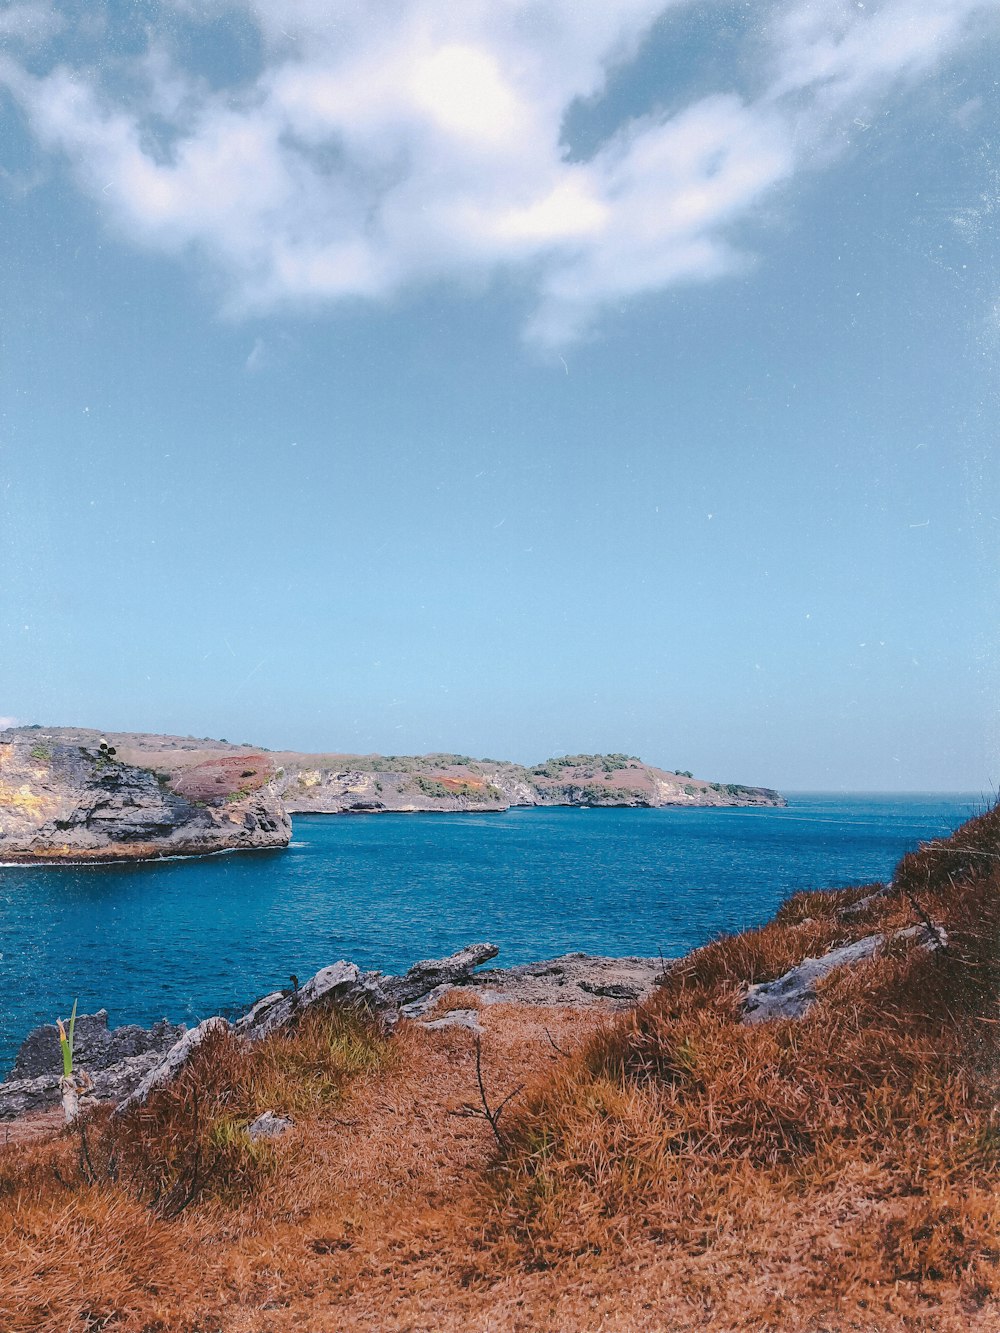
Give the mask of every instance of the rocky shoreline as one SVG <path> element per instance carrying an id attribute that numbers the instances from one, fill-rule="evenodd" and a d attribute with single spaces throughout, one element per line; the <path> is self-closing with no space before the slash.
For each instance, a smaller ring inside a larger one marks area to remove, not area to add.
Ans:
<path id="1" fill-rule="evenodd" d="M 504 1004 L 562 1008 L 602 1007 L 610 1011 L 632 1007 L 647 997 L 685 959 L 592 956 L 578 951 L 543 961 L 504 968 L 483 968 L 500 952 L 495 945 L 478 942 L 442 959 L 419 961 L 400 976 L 360 970 L 356 964 L 342 960 L 323 968 L 301 986 L 294 977 L 292 986 L 263 996 L 233 1021 L 215 1014 L 190 1029 L 163 1019 L 148 1029 L 133 1025 L 110 1029 L 106 1010 L 77 1018 L 76 1067 L 83 1075 L 88 1100 L 124 1107 L 143 1102 L 151 1091 L 174 1078 L 203 1039 L 214 1030 L 226 1029 L 250 1043 L 295 1026 L 302 1014 L 316 1006 L 340 1006 L 365 1012 L 388 1032 L 403 1018 L 432 1030 L 461 1027 L 480 1033 L 479 1012 L 484 1006 Z M 909 943 L 930 953 L 947 948 L 947 934 L 941 928 L 922 923 L 889 933 L 874 933 L 804 960 L 775 979 L 745 987 L 740 1003 L 743 1024 L 755 1025 L 772 1019 L 801 1018 L 817 999 L 817 988 L 834 970 L 867 961 L 885 946 Z M 62 1065 L 56 1025 L 41 1025 L 26 1036 L 5 1082 L 0 1083 L 0 1122 L 47 1111 L 59 1105 Z M 437 1008 L 446 995 L 453 1001 L 441 1014 Z M 845 921 L 857 913 L 850 906 L 841 912 Z"/>
<path id="2" fill-rule="evenodd" d="M 217 852 L 284 848 L 291 839 L 291 814 L 458 813 L 500 812 L 516 807 L 732 807 L 785 805 L 780 793 L 764 788 L 708 782 L 685 772 L 667 772 L 625 754 L 564 756 L 532 766 L 453 755 L 401 756 L 324 755 L 270 751 L 213 740 L 128 733 L 99 733 L 90 729 L 23 727 L 0 732 L 0 864 L 104 863 L 205 855 Z"/>
<path id="3" fill-rule="evenodd" d="M 364 1010 L 389 1029 L 403 1018 L 431 1028 L 461 1026 L 478 1031 L 477 1006 L 504 1003 L 546 1006 L 624 1008 L 639 1001 L 651 991 L 664 966 L 662 959 L 596 957 L 577 952 L 530 965 L 477 970 L 499 954 L 495 945 L 473 944 L 443 959 L 417 962 L 402 977 L 362 971 L 353 963 L 341 961 L 320 970 L 308 982 L 264 996 L 234 1021 L 214 1015 L 191 1029 L 162 1020 L 148 1029 L 133 1024 L 110 1029 L 107 1010 L 76 1018 L 76 1065 L 90 1085 L 85 1099 L 122 1106 L 143 1100 L 152 1089 L 168 1081 L 184 1064 L 205 1035 L 219 1027 L 228 1027 L 248 1041 L 256 1041 L 294 1024 L 302 1013 L 316 1005 L 343 1005 Z M 26 1036 L 5 1081 L 0 1084 L 0 1122 L 54 1109 L 60 1102 L 61 1055 L 56 1025 L 41 1025 Z M 469 998 L 469 1008 L 452 1008 L 436 1019 L 433 1012 L 444 995 L 459 987 Z"/>

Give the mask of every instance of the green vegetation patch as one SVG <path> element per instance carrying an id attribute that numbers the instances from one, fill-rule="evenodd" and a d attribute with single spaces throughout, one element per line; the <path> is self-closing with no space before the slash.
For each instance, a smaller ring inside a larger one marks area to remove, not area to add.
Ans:
<path id="1" fill-rule="evenodd" d="M 559 778 L 565 775 L 565 770 L 572 768 L 581 768 L 589 770 L 588 775 L 592 776 L 599 772 L 610 774 L 627 768 L 636 763 L 641 763 L 638 757 L 620 753 L 588 754 L 567 755 L 549 759 L 529 769 L 530 774 L 540 777 Z"/>

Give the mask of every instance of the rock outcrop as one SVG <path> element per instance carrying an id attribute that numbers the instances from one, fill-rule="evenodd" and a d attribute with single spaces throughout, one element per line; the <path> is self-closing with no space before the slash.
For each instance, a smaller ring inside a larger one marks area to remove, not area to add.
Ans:
<path id="1" fill-rule="evenodd" d="M 437 984 L 426 993 L 402 1004 L 401 1011 L 404 1017 L 419 1019 L 429 1015 L 444 994 L 456 986 L 468 991 L 470 997 L 483 1004 L 508 1003 L 566 1007 L 599 1006 L 613 1009 L 626 1008 L 646 997 L 654 988 L 668 964 L 661 959 L 634 957 L 613 958 L 574 952 L 545 961 L 475 972 L 464 977 Z"/>
<path id="2" fill-rule="evenodd" d="M 421 961 L 415 964 L 401 977 L 388 976 L 381 979 L 381 988 L 390 1001 L 399 1006 L 405 1006 L 436 989 L 447 988 L 467 983 L 477 967 L 497 956 L 500 950 L 487 942 L 469 946 L 443 959 Z"/>
<path id="3" fill-rule="evenodd" d="M 401 976 L 362 971 L 353 963 L 340 961 L 322 969 L 300 987 L 274 992 L 262 998 L 231 1025 L 222 1017 L 210 1017 L 191 1030 L 161 1021 L 148 1030 L 131 1025 L 109 1031 L 106 1011 L 77 1017 L 75 1066 L 86 1073 L 92 1086 L 86 1096 L 126 1108 L 142 1104 L 154 1090 L 174 1080 L 209 1033 L 230 1029 L 241 1039 L 255 1042 L 291 1025 L 313 1006 L 330 1005 L 362 1010 L 390 1031 L 401 1015 L 433 1030 L 458 1025 L 479 1032 L 475 1009 L 458 1009 L 434 1018 L 433 1011 L 444 993 L 461 986 L 478 1003 L 512 1002 L 562 1006 L 602 1004 L 612 1008 L 623 1008 L 648 994 L 662 969 L 662 961 L 636 958 L 610 959 L 575 953 L 541 963 L 477 972 L 476 968 L 498 956 L 496 945 L 476 943 L 444 958 L 418 962 Z M 61 1054 L 54 1025 L 35 1029 L 22 1043 L 8 1081 L 0 1084 L 0 1121 L 58 1105 Z"/>
<path id="4" fill-rule="evenodd" d="M 461 755 L 398 756 L 314 755 L 283 751 L 273 756 L 283 771 L 283 794 L 287 806 L 292 813 L 376 813 L 386 811 L 500 811 L 519 806 L 629 806 L 658 808 L 668 806 L 780 806 L 786 802 L 777 792 L 765 788 L 707 782 L 685 773 L 667 772 L 627 755 L 580 755 L 548 760 L 531 768 L 503 761 L 477 760 Z"/>
<path id="5" fill-rule="evenodd" d="M 379 973 L 364 973 L 353 963 L 340 961 L 322 969 L 299 988 L 271 993 L 255 1003 L 249 1011 L 233 1025 L 235 1033 L 250 1040 L 260 1040 L 297 1019 L 303 1012 L 321 1002 L 362 1009 L 376 1016 L 395 1015 L 395 1005 L 381 989 Z"/>
<path id="6" fill-rule="evenodd" d="M 178 771 L 157 771 L 141 762 L 146 756 L 106 742 L 96 733 L 24 728 L 0 733 L 0 862 L 54 863 L 127 861 L 286 846 L 291 834 L 290 821 L 274 784 L 274 769 L 267 757 L 242 755 L 234 762 L 201 764 Z"/>
<path id="7" fill-rule="evenodd" d="M 821 956 L 807 958 L 773 981 L 754 984 L 748 987 L 743 1001 L 743 1023 L 752 1025 L 775 1019 L 797 1019 L 805 1015 L 819 997 L 818 986 L 838 968 L 855 965 L 872 959 L 880 949 L 889 942 L 915 939 L 920 947 L 932 951 L 946 947 L 948 938 L 942 928 L 920 925 L 893 932 L 889 935 L 877 933 L 831 950 Z"/>
<path id="8" fill-rule="evenodd" d="M 227 1031 L 229 1026 L 224 1018 L 214 1015 L 183 1034 L 125 1098 L 119 1101 L 119 1109 L 123 1110 L 136 1105 L 142 1105 L 153 1091 L 171 1083 L 188 1063 L 196 1050 L 211 1033 Z"/>
<path id="9" fill-rule="evenodd" d="M 161 1064 L 167 1054 L 185 1034 L 185 1027 L 162 1020 L 148 1030 L 133 1024 L 109 1030 L 107 1010 L 100 1010 L 94 1015 L 78 1015 L 75 1030 L 75 1064 L 89 1076 L 93 1096 L 100 1100 L 118 1102 L 129 1096 L 145 1077 Z M 11 1119 L 27 1113 L 50 1108 L 59 1104 L 62 1057 L 55 1025 L 44 1025 L 33 1030 L 23 1042 L 6 1081 L 0 1084 L 0 1120 Z"/>

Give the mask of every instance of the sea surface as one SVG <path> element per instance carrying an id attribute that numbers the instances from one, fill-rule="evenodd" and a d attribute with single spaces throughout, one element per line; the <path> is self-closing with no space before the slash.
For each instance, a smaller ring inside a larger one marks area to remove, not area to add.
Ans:
<path id="1" fill-rule="evenodd" d="M 501 814 L 389 814 L 370 816 L 296 816 L 289 849 L 121 867 L 0 867 L 0 1078 L 30 1027 L 68 1014 L 75 997 L 82 1013 L 106 1007 L 112 1024 L 149 1023 L 161 1017 L 193 1023 L 211 1014 L 241 1009 L 259 996 L 341 958 L 390 972 L 484 939 L 500 946 L 499 965 L 532 961 L 575 950 L 606 954 L 679 955 L 719 934 L 763 922 L 794 889 L 864 883 L 888 878 L 898 858 L 921 841 L 946 834 L 986 804 L 980 796 L 799 793 L 782 809 L 517 809 Z"/>

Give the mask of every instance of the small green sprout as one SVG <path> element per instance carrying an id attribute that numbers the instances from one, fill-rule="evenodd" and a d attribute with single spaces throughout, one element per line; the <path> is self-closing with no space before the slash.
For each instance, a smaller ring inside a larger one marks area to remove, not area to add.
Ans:
<path id="1" fill-rule="evenodd" d="M 57 1019 L 57 1024 L 63 1063 L 63 1077 L 70 1080 L 73 1073 L 73 1065 L 75 1030 L 75 1026 L 77 1010 L 77 1001 L 75 998 L 69 1022 L 68 1036 L 62 1019 Z"/>

